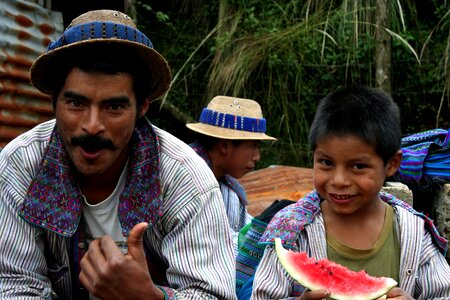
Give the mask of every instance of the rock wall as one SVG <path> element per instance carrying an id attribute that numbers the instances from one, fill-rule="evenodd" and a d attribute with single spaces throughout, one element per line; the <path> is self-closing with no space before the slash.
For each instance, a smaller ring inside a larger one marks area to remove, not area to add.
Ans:
<path id="1" fill-rule="evenodd" d="M 445 184 L 441 190 L 439 191 L 434 200 L 433 205 L 433 210 L 435 217 L 435 223 L 437 228 L 441 235 L 442 235 L 448 240 L 450 240 L 450 184 Z M 447 260 L 450 264 L 450 254 L 448 251 L 447 256 Z"/>
<path id="2" fill-rule="evenodd" d="M 413 195 L 412 191 L 408 188 L 408 186 L 402 183 L 396 182 L 386 182 L 384 188 L 383 186 L 382 191 L 389 193 L 402 200 L 409 204 L 411 206 L 413 206 Z"/>

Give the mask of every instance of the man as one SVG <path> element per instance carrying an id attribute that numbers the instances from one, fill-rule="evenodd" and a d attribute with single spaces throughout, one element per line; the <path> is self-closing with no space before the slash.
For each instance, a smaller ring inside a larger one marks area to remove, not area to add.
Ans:
<path id="1" fill-rule="evenodd" d="M 254 100 L 223 96 L 215 96 L 202 112 L 198 123 L 192 123 L 185 125 L 190 129 L 198 133 L 197 140 L 191 146 L 208 164 L 219 182 L 231 230 L 236 252 L 239 232 L 252 218 L 247 211 L 247 202 L 245 190 L 236 179 L 240 178 L 255 168 L 256 163 L 260 160 L 259 141 L 266 140 L 276 140 L 276 138 L 266 135 L 266 121 L 263 117 L 260 105 Z"/>
<path id="2" fill-rule="evenodd" d="M 233 250 L 219 187 L 211 171 L 190 147 L 168 133 L 150 124 L 145 115 L 151 101 L 163 95 L 169 89 L 171 74 L 167 62 L 153 47 L 149 39 L 139 31 L 127 15 L 117 11 L 99 10 L 85 13 L 75 19 L 59 39 L 50 44 L 47 51 L 33 63 L 30 74 L 31 82 L 36 88 L 52 97 L 55 119 L 39 125 L 10 142 L 0 153 L 0 299 L 171 299 L 178 298 L 201 299 L 234 299 L 234 263 Z"/>

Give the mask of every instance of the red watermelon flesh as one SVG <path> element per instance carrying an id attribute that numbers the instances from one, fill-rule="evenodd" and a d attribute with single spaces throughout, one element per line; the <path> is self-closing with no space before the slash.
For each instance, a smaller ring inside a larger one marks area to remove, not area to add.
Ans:
<path id="1" fill-rule="evenodd" d="M 341 265 L 325 259 L 317 260 L 311 258 L 304 252 L 296 252 L 283 248 L 280 238 L 275 238 L 275 246 L 277 255 L 281 263 L 286 270 L 297 282 L 311 290 L 326 289 L 331 292 L 330 298 L 342 300 L 362 300 L 377 299 L 384 295 L 393 287 L 398 284 L 394 279 L 386 277 L 374 277 L 369 275 L 364 271 L 355 272 Z"/>

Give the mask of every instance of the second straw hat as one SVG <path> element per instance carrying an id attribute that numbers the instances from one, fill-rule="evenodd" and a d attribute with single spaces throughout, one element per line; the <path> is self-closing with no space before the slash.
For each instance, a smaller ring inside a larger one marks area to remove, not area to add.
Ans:
<path id="1" fill-rule="evenodd" d="M 224 96 L 215 96 L 203 110 L 198 123 L 190 123 L 185 125 L 190 129 L 202 134 L 218 138 L 240 140 L 275 140 L 277 139 L 266 134 L 266 119 L 264 119 L 260 105 L 255 100 Z"/>

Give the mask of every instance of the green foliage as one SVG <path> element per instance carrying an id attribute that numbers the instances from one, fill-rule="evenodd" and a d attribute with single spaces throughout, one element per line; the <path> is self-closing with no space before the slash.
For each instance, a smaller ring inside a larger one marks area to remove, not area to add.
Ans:
<path id="1" fill-rule="evenodd" d="M 149 36 L 155 44 L 156 49 L 168 59 L 176 76 L 166 100 L 175 105 L 193 119 L 197 118 L 203 106 L 215 95 L 223 94 L 254 99 L 260 103 L 268 123 L 268 133 L 279 138 L 275 143 L 262 142 L 262 159 L 260 167 L 275 164 L 310 166 L 311 158 L 307 140 L 309 127 L 319 100 L 328 93 L 343 85 L 354 84 L 366 84 L 375 86 L 375 24 L 376 0 L 314 1 L 289 0 L 285 1 L 269 0 L 173 1 L 168 4 L 157 3 L 147 4 L 148 0 L 140 0 L 138 4 L 138 24 Z M 449 22 L 450 4 L 437 0 L 427 1 L 390 1 L 391 25 L 387 30 L 392 39 L 392 97 L 398 102 L 402 112 L 403 130 L 405 134 L 438 127 L 448 127 L 449 114 L 450 68 Z M 155 119 L 156 123 L 169 128 L 175 125 L 163 119 Z M 180 138 L 189 139 L 189 135 L 181 134 Z M 171 128 L 180 133 L 180 128 Z"/>
<path id="2" fill-rule="evenodd" d="M 318 11 L 308 10 L 308 15 L 301 15 L 307 8 L 297 9 L 298 15 L 285 13 L 292 10 L 286 8 L 302 7 L 303 1 L 292 1 L 284 10 L 274 1 L 256 7 L 257 1 L 248 1 L 237 9 L 242 20 L 251 20 L 251 22 L 243 22 L 234 33 L 234 42 L 220 45 L 220 60 L 213 61 L 208 89 L 210 97 L 221 90 L 231 95 L 244 95 L 261 103 L 269 124 L 269 131 L 279 138 L 279 142 L 267 146 L 265 150 L 269 153 L 273 150 L 274 155 L 262 156 L 266 164 L 286 164 L 304 166 L 310 165 L 311 159 L 307 141 L 308 130 L 319 99 L 338 86 L 351 83 L 364 83 L 371 84 L 371 63 L 364 59 L 371 56 L 373 42 L 371 36 L 365 31 L 372 28 L 364 27 L 361 33 L 355 34 L 355 23 L 352 18 L 353 12 L 348 12 L 339 7 L 330 6 L 325 13 L 322 8 Z"/>

